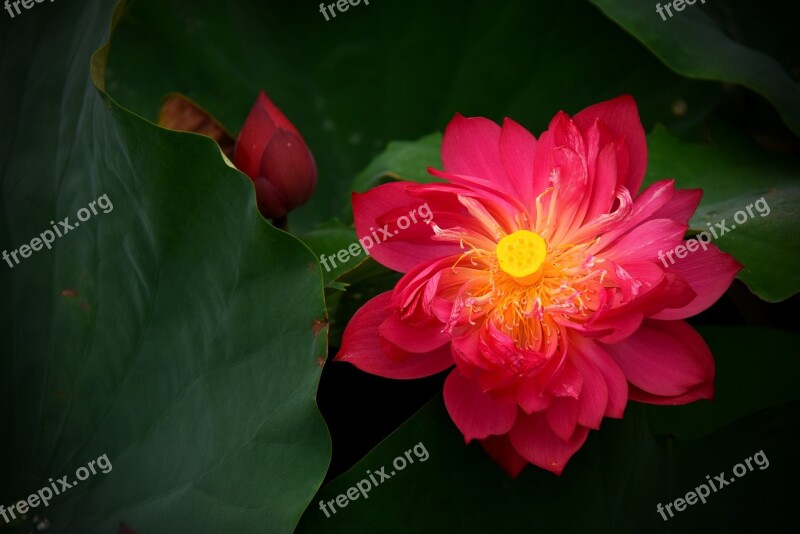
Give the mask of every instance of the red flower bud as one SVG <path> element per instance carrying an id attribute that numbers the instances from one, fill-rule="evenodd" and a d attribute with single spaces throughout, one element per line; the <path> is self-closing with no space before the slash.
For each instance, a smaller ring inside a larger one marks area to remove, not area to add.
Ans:
<path id="1" fill-rule="evenodd" d="M 234 164 L 254 181 L 259 209 L 264 216 L 270 218 L 278 218 L 308 201 L 316 187 L 317 171 L 315 161 L 301 135 L 278 108 L 270 100 L 262 90 L 245 122 L 236 142 L 234 154 Z"/>

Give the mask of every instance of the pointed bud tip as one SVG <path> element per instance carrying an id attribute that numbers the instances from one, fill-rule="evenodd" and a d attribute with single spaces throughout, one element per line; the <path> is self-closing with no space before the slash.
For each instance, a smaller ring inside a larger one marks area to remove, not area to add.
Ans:
<path id="1" fill-rule="evenodd" d="M 259 209 L 265 217 L 272 218 L 282 217 L 309 200 L 315 190 L 317 179 L 317 169 L 313 156 L 299 132 L 262 90 L 248 116 L 238 137 L 234 154 L 234 162 L 237 167 L 251 178 L 255 185 Z"/>

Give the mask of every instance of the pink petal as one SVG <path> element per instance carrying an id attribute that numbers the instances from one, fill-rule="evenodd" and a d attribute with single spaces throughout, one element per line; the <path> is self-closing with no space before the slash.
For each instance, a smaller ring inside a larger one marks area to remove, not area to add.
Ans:
<path id="1" fill-rule="evenodd" d="M 269 206 L 269 213 L 274 217 L 279 217 L 308 201 L 315 189 L 317 181 L 317 171 L 316 164 L 312 155 L 302 138 L 291 131 L 279 127 L 271 137 L 264 150 L 257 178 L 265 178 L 271 186 L 275 188 L 279 196 L 275 199 L 257 195 L 259 202 Z M 276 211 L 272 207 L 276 199 L 280 207 Z"/>
<path id="2" fill-rule="evenodd" d="M 512 427 L 517 416 L 517 405 L 498 402 L 489 394 L 482 391 L 476 382 L 462 376 L 458 369 L 454 369 L 448 376 L 444 385 L 444 398 L 447 409 L 453 421 L 463 434 L 467 443 L 474 439 L 483 439 L 491 435 L 499 435 L 507 433 Z"/>
<path id="3" fill-rule="evenodd" d="M 695 298 L 696 294 L 683 279 L 673 273 L 664 272 L 660 264 L 649 263 L 649 268 L 658 269 L 661 273 L 660 280 L 649 280 L 638 290 L 639 294 L 634 302 L 607 313 L 602 317 L 603 321 L 614 321 L 618 315 L 623 315 L 635 312 L 644 318 L 650 317 L 668 307 L 683 307 Z M 615 339 L 600 339 L 603 343 L 611 344 L 621 341 L 623 337 Z M 635 264 L 630 264 L 626 266 L 626 269 Z"/>
<path id="4" fill-rule="evenodd" d="M 565 147 L 582 156 L 586 154 L 586 150 L 584 140 L 580 129 L 572 119 L 565 112 L 559 111 L 548 126 L 548 130 L 552 132 L 554 136 L 554 143 L 555 147 Z"/>
<path id="5" fill-rule="evenodd" d="M 585 154 L 585 146 L 581 132 L 566 113 L 560 110 L 551 121 L 546 131 L 542 133 L 537 143 L 533 169 L 533 195 L 540 195 L 550 186 L 554 170 L 562 168 L 559 172 L 560 186 L 562 190 L 573 191 L 585 185 L 588 176 L 583 158 Z M 566 207 L 570 207 L 564 200 L 564 194 L 559 194 L 559 202 Z M 571 162 L 573 153 L 578 161 Z M 573 175 L 573 170 L 577 170 L 577 174 Z M 571 210 L 577 209 L 572 205 Z M 558 154 L 564 152 L 569 155 Z"/>
<path id="6" fill-rule="evenodd" d="M 703 339 L 693 328 L 683 321 L 665 321 L 647 320 L 637 332 L 623 341 L 605 348 L 622 370 L 629 382 L 641 390 L 653 396 L 675 400 L 696 391 L 706 396 L 713 390 L 714 368 L 714 361 L 708 347 Z"/>
<path id="7" fill-rule="evenodd" d="M 374 244 L 367 252 L 377 261 L 392 270 L 404 272 L 421 262 L 445 256 L 461 253 L 460 245 L 431 240 L 434 233 L 431 226 L 421 221 L 414 224 L 414 234 L 400 233 L 394 236 L 392 228 L 397 226 L 391 224 L 388 230 L 392 237 L 387 237 L 378 229 L 384 226 L 378 222 L 386 213 L 401 208 L 406 213 L 419 210 L 425 202 L 408 194 L 406 188 L 412 184 L 405 182 L 393 182 L 376 187 L 363 194 L 353 193 L 352 200 L 356 231 L 362 242 Z M 435 221 L 435 210 L 429 206 L 432 210 Z M 374 243 L 377 234 L 379 243 Z"/>
<path id="8" fill-rule="evenodd" d="M 586 332 L 593 332 L 609 326 L 616 333 L 617 339 L 601 339 L 605 343 L 614 343 L 627 336 L 627 331 L 638 326 L 634 323 L 625 325 L 626 319 L 620 319 L 621 315 L 636 313 L 643 315 L 643 309 L 640 305 L 652 291 L 657 291 L 664 286 L 664 280 L 667 276 L 661 266 L 653 262 L 635 261 L 621 265 L 611 262 L 607 262 L 608 276 L 606 277 L 607 283 L 618 288 L 610 304 L 613 308 L 609 310 L 605 306 L 598 309 L 586 324 Z M 665 307 L 661 305 L 656 311 Z M 599 337 L 598 333 L 591 337 Z"/>
<path id="9" fill-rule="evenodd" d="M 547 386 L 547 391 L 557 397 L 570 397 L 576 400 L 579 396 L 583 385 L 583 377 L 567 358 L 556 375 L 550 380 Z"/>
<path id="10" fill-rule="evenodd" d="M 399 309 L 410 306 L 415 299 L 419 299 L 424 291 L 426 284 L 440 272 L 453 264 L 458 258 L 458 256 L 453 256 L 449 258 L 445 257 L 432 261 L 418 263 L 404 274 L 395 286 L 391 303 L 395 307 Z"/>
<path id="11" fill-rule="evenodd" d="M 571 360 L 584 378 L 581 394 L 578 400 L 579 406 L 577 421 L 579 425 L 598 430 L 608 405 L 608 387 L 602 373 L 584 356 L 576 351 L 573 351 Z"/>
<path id="12" fill-rule="evenodd" d="M 257 176 L 253 179 L 256 195 L 257 204 L 261 213 L 266 217 L 283 217 L 288 211 L 286 207 L 287 203 L 284 198 L 283 192 L 272 184 L 268 179 L 262 176 Z"/>
<path id="13" fill-rule="evenodd" d="M 545 130 L 540 136 L 537 142 L 533 168 L 533 192 L 534 196 L 540 195 L 550 186 L 550 175 L 554 165 L 553 153 L 556 147 L 554 133 L 549 130 Z"/>
<path id="14" fill-rule="evenodd" d="M 570 439 L 565 441 L 558 437 L 549 426 L 546 416 L 541 412 L 530 415 L 519 414 L 516 422 L 509 435 L 510 441 L 518 453 L 531 463 L 556 474 L 560 475 L 569 459 L 584 443 L 589 431 L 586 427 L 578 426 Z"/>
<path id="15" fill-rule="evenodd" d="M 634 195 L 639 190 L 644 178 L 647 162 L 647 149 L 645 133 L 640 119 L 635 101 L 630 95 L 625 95 L 590 106 L 576 114 L 572 119 L 584 133 L 599 119 L 612 133 L 615 138 L 624 138 L 629 155 L 629 167 L 624 185 Z"/>
<path id="16" fill-rule="evenodd" d="M 515 193 L 512 182 L 508 177 L 500 157 L 501 127 L 494 122 L 482 117 L 467 118 L 457 113 L 447 126 L 444 134 L 441 151 L 444 170 L 449 173 L 479 177 L 494 183 L 498 189 L 508 193 Z"/>
<path id="17" fill-rule="evenodd" d="M 689 221 L 696 210 L 701 200 L 703 192 L 702 189 L 676 189 L 670 202 L 665 205 L 652 215 L 652 218 L 665 218 L 674 220 L 680 223 L 688 225 Z"/>
<path id="18" fill-rule="evenodd" d="M 490 392 L 495 399 L 505 396 L 504 393 L 509 390 L 513 392 L 519 379 L 519 375 L 503 368 L 497 368 L 488 370 L 481 370 L 474 375 L 474 379 L 482 391 Z M 515 398 L 512 393 L 509 397 L 509 402 L 513 402 Z"/>
<path id="19" fill-rule="evenodd" d="M 713 400 L 715 391 L 713 382 L 709 382 L 690 390 L 686 394 L 669 397 L 665 397 L 651 394 L 631 385 L 629 390 L 630 400 L 643 403 L 657 405 L 681 405 L 703 400 Z"/>
<path id="20" fill-rule="evenodd" d="M 493 322 L 487 321 L 481 331 L 481 342 L 480 349 L 489 361 L 498 362 L 510 362 L 502 367 L 518 376 L 533 374 L 548 363 L 548 354 L 529 349 L 520 349 L 508 331 L 499 329 Z"/>
<path id="21" fill-rule="evenodd" d="M 511 444 L 507 435 L 493 436 L 480 440 L 481 445 L 490 457 L 495 460 L 511 478 L 516 478 L 522 470 L 529 463 L 523 457 L 519 455 Z"/>
<path id="22" fill-rule="evenodd" d="M 603 239 L 610 243 L 649 220 L 658 219 L 672 219 L 667 216 L 658 217 L 654 216 L 667 207 L 675 196 L 674 180 L 662 180 L 652 184 L 639 194 L 633 202 L 629 216 L 603 235 Z M 675 221 L 685 225 L 687 221 Z"/>
<path id="23" fill-rule="evenodd" d="M 553 235 L 552 240 L 558 242 L 562 240 L 571 230 L 579 228 L 584 219 L 589 200 L 585 193 L 589 186 L 588 181 L 588 174 L 583 156 L 579 153 L 565 147 L 557 147 L 553 155 L 554 159 L 553 180 L 556 185 L 557 199 L 554 210 L 558 217 L 557 228 Z"/>
<path id="24" fill-rule="evenodd" d="M 262 90 L 246 119 L 238 136 L 234 152 L 234 163 L 239 169 L 253 179 L 258 176 L 264 149 L 277 127 L 269 110 L 277 116 L 281 116 L 288 122 L 283 115 L 271 102 Z M 272 108 L 266 105 L 268 101 Z"/>
<path id="25" fill-rule="evenodd" d="M 450 341 L 450 336 L 442 332 L 443 324 L 437 321 L 424 325 L 412 325 L 402 320 L 395 314 L 390 314 L 379 327 L 378 331 L 381 336 L 403 350 L 414 353 L 423 353 L 433 351 Z"/>
<path id="26" fill-rule="evenodd" d="M 502 128 L 499 147 L 501 160 L 509 180 L 512 193 L 531 209 L 533 203 L 533 170 L 536 142 L 536 138 L 526 129 L 511 119 L 505 118 Z"/>
<path id="27" fill-rule="evenodd" d="M 478 329 L 466 330 L 463 334 L 453 338 L 451 343 L 453 356 L 457 366 L 461 370 L 464 375 L 471 376 L 475 369 L 488 369 L 489 367 L 480 350 L 480 333 Z"/>
<path id="28" fill-rule="evenodd" d="M 527 209 L 520 199 L 512 192 L 507 192 L 496 183 L 483 178 L 440 171 L 432 168 L 427 168 L 430 174 L 450 183 L 437 183 L 425 184 L 409 189 L 409 193 L 427 196 L 431 193 L 448 193 L 464 208 L 465 200 L 474 203 L 478 203 L 495 218 L 508 233 L 517 228 L 515 213 L 526 213 Z M 475 218 L 475 213 L 470 213 L 470 219 L 462 221 L 460 225 L 469 228 L 477 228 L 482 223 Z M 443 226 L 437 218 L 436 223 Z"/>
<path id="29" fill-rule="evenodd" d="M 583 358 L 603 375 L 608 392 L 608 404 L 604 415 L 607 417 L 618 418 L 622 417 L 627 403 L 629 392 L 627 379 L 620 368 L 603 347 L 595 341 L 584 337 L 578 334 L 571 334 L 570 339 L 571 349 L 578 351 Z M 589 374 L 584 374 L 584 380 L 590 379 Z M 576 360 L 575 364 L 580 365 Z"/>
<path id="30" fill-rule="evenodd" d="M 422 353 L 410 353 L 392 345 L 379 335 L 379 326 L 387 319 L 391 312 L 387 310 L 392 292 L 385 292 L 370 300 L 357 311 L 346 327 L 339 353 L 335 357 L 336 361 L 349 362 L 365 372 L 388 378 L 401 379 L 413 379 L 432 375 L 442 371 L 453 365 L 453 361 L 449 344 L 444 345 L 430 352 Z M 388 355 L 387 348 L 392 352 L 392 357 Z"/>
<path id="31" fill-rule="evenodd" d="M 549 426 L 558 437 L 565 441 L 569 440 L 576 428 L 580 405 L 578 400 L 568 397 L 555 398 L 545 412 Z"/>
<path id="32" fill-rule="evenodd" d="M 275 126 L 291 132 L 298 137 L 302 137 L 295 127 L 286 117 L 282 112 L 270 99 L 263 90 L 259 94 L 256 106 L 266 111 L 274 122 Z"/>
<path id="33" fill-rule="evenodd" d="M 638 262 L 629 262 L 624 265 L 624 270 L 636 280 L 648 288 L 657 286 L 663 279 L 665 275 L 659 264 L 644 261 Z"/>
<path id="34" fill-rule="evenodd" d="M 597 250 L 590 250 L 595 254 L 601 253 L 605 257 L 617 263 L 622 264 L 629 262 L 644 261 L 657 261 L 659 251 L 675 246 L 680 242 L 686 230 L 686 226 L 668 219 L 657 219 L 648 221 L 634 229 L 626 235 L 606 248 L 602 244 L 602 236 Z"/>
<path id="35" fill-rule="evenodd" d="M 545 410 L 550 404 L 553 397 L 543 389 L 535 378 L 526 378 L 518 384 L 516 395 L 516 399 L 522 409 L 528 414 Z"/>
<path id="36" fill-rule="evenodd" d="M 672 308 L 663 310 L 653 316 L 654 319 L 671 320 L 682 319 L 693 316 L 707 309 L 721 297 L 730 286 L 737 273 L 743 266 L 730 255 L 722 252 L 715 245 L 697 242 L 698 249 L 694 251 L 686 251 L 685 258 L 679 258 L 673 253 L 671 257 L 676 260 L 674 264 L 670 264 L 669 257 L 664 255 L 663 260 L 668 265 L 667 272 L 675 273 L 685 281 L 697 295 L 695 299 L 681 308 Z"/>
<path id="37" fill-rule="evenodd" d="M 601 149 L 595 160 L 595 164 L 594 169 L 590 169 L 592 181 L 591 185 L 592 189 L 591 201 L 584 220 L 590 221 L 596 217 L 610 212 L 615 196 L 617 185 L 618 172 L 616 158 L 616 150 L 614 144 L 609 144 Z"/>
<path id="38" fill-rule="evenodd" d="M 612 211 L 596 217 L 590 221 L 585 221 L 581 226 L 574 228 L 572 233 L 567 237 L 570 242 L 579 242 L 590 241 L 602 234 L 603 245 L 598 244 L 596 248 L 604 247 L 611 244 L 617 237 L 626 233 L 628 229 L 620 230 L 630 219 L 633 207 L 633 201 L 626 188 L 619 188 L 616 193 Z"/>
<path id="39" fill-rule="evenodd" d="M 624 306 L 619 313 L 609 313 L 601 314 L 597 320 L 592 320 L 582 327 L 575 327 L 576 331 L 583 332 L 586 336 L 594 338 L 605 343 L 615 343 L 624 339 L 636 330 L 644 319 L 644 315 L 638 310 L 638 307 Z"/>

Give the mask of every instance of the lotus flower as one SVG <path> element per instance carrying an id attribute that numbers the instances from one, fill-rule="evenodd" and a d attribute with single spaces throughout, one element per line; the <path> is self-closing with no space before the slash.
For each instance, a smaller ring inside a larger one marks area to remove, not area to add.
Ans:
<path id="1" fill-rule="evenodd" d="M 302 137 L 295 127 L 272 102 L 262 90 L 245 122 L 236 142 L 234 153 L 234 164 L 254 182 L 259 209 L 264 216 L 270 218 L 279 218 L 308 201 L 316 187 L 317 171 L 314 159 Z"/>
<path id="2" fill-rule="evenodd" d="M 455 116 L 446 129 L 442 146 L 443 171 L 428 169 L 442 183 L 390 183 L 352 197 L 356 228 L 359 237 L 426 202 L 434 214 L 430 225 L 417 225 L 372 249 L 372 256 L 386 267 L 405 273 L 394 289 L 367 302 L 348 323 L 337 360 L 352 363 L 363 371 L 389 378 L 410 379 L 436 374 L 454 365 L 443 386 L 446 409 L 467 442 L 478 439 L 488 454 L 513 478 L 529 463 L 558 474 L 604 417 L 621 418 L 628 400 L 657 404 L 681 404 L 713 397 L 714 360 L 703 338 L 683 320 L 709 308 L 726 290 L 742 265 L 710 244 L 664 267 L 657 254 L 680 245 L 703 191 L 676 189 L 672 180 L 658 181 L 640 192 L 646 168 L 646 139 L 633 98 L 624 96 L 588 107 L 572 118 L 560 111 L 538 139 L 509 118 L 500 126 L 488 119 Z"/>

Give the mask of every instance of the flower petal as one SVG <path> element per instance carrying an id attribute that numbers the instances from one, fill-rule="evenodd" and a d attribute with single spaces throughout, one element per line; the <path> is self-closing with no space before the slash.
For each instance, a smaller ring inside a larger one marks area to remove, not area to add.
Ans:
<path id="1" fill-rule="evenodd" d="M 616 147 L 612 144 L 608 144 L 600 150 L 594 161 L 589 163 L 594 165 L 589 168 L 591 183 L 591 200 L 584 219 L 589 221 L 599 216 L 609 213 L 613 204 L 617 187 L 618 171 L 616 157 Z M 590 131 L 594 134 L 598 128 L 593 126 Z"/>
<path id="2" fill-rule="evenodd" d="M 391 314 L 380 324 L 378 331 L 381 336 L 403 350 L 414 353 L 423 353 L 433 351 L 450 341 L 450 336 L 442 332 L 444 325 L 437 321 L 422 325 L 412 325 L 402 320 L 395 314 Z"/>
<path id="3" fill-rule="evenodd" d="M 499 125 L 488 119 L 481 117 L 465 117 L 457 113 L 446 128 L 442 142 L 441 153 L 444 170 L 449 173 L 479 177 L 495 183 L 498 188 L 508 193 L 515 193 L 512 182 L 507 177 L 500 155 L 500 149 L 501 129 Z"/>
<path id="4" fill-rule="evenodd" d="M 432 351 L 423 353 L 411 353 L 396 347 L 379 335 L 379 327 L 388 317 L 391 312 L 387 310 L 392 292 L 385 292 L 370 300 L 357 311 L 346 327 L 339 352 L 334 361 L 342 361 L 351 363 L 363 371 L 387 378 L 402 379 L 420 378 L 438 373 L 453 365 L 453 361 L 449 343 Z M 387 347 L 392 351 L 392 357 L 387 354 Z"/>
<path id="5" fill-rule="evenodd" d="M 509 180 L 509 186 L 514 194 L 531 210 L 533 206 L 533 170 L 536 142 L 534 135 L 513 120 L 506 118 L 503 124 L 500 139 L 500 152 L 501 160 Z"/>
<path id="6" fill-rule="evenodd" d="M 545 410 L 549 405 L 553 397 L 543 389 L 535 378 L 525 378 L 518 385 L 516 393 L 516 399 L 522 409 L 528 414 Z"/>
<path id="7" fill-rule="evenodd" d="M 609 129 L 615 138 L 624 138 L 627 146 L 629 157 L 629 164 L 626 181 L 624 185 L 634 196 L 639 189 L 644 178 L 647 162 L 647 149 L 645 133 L 640 119 L 635 101 L 630 95 L 622 95 L 622 96 L 590 106 L 581 111 L 574 116 L 573 120 L 583 132 L 587 131 L 598 118 Z"/>
<path id="8" fill-rule="evenodd" d="M 604 246 L 600 238 L 597 250 L 590 250 L 595 254 L 599 254 L 619 264 L 638 261 L 656 261 L 659 252 L 679 244 L 686 230 L 686 225 L 667 219 L 650 220 L 639 226 L 609 246 L 607 242 Z"/>
<path id="9" fill-rule="evenodd" d="M 686 402 L 684 399 L 710 398 L 713 394 L 714 361 L 708 347 L 703 339 L 693 328 L 683 321 L 665 321 L 647 320 L 637 332 L 619 343 L 604 347 L 622 370 L 629 382 L 644 392 L 669 404 L 680 404 Z"/>
<path id="10" fill-rule="evenodd" d="M 656 219 L 661 218 L 668 218 L 687 225 L 690 219 L 695 212 L 701 200 L 703 193 L 702 189 L 676 189 L 669 203 L 668 203 L 653 214 L 652 218 Z"/>
<path id="11" fill-rule="evenodd" d="M 510 441 L 518 453 L 524 458 L 535 465 L 560 475 L 566 464 L 572 456 L 584 443 L 589 431 L 586 427 L 578 426 L 570 439 L 565 441 L 558 437 L 549 426 L 546 415 L 540 412 L 530 415 L 519 414 L 516 422 L 509 435 Z"/>
<path id="12" fill-rule="evenodd" d="M 269 141 L 277 126 L 272 117 L 283 117 L 283 121 L 289 124 L 285 117 L 271 102 L 262 90 L 246 119 L 238 136 L 234 152 L 234 162 L 239 169 L 253 179 L 257 178 L 264 149 Z"/>
<path id="13" fill-rule="evenodd" d="M 661 180 L 652 184 L 639 194 L 633 202 L 630 212 L 626 218 L 604 233 L 603 239 L 610 243 L 641 225 L 646 221 L 657 219 L 673 219 L 667 215 L 673 212 L 664 210 L 665 216 L 654 216 L 669 206 L 676 194 L 674 186 L 674 180 Z M 687 224 L 682 220 L 676 220 L 682 224 Z"/>
<path id="14" fill-rule="evenodd" d="M 554 399 L 545 412 L 549 426 L 558 437 L 565 441 L 569 440 L 576 428 L 580 405 L 578 400 L 570 397 L 560 397 Z"/>
<path id="15" fill-rule="evenodd" d="M 262 89 L 259 94 L 256 106 L 266 111 L 276 127 L 286 130 L 294 134 L 298 137 L 301 137 L 300 133 L 290 121 L 286 117 L 283 113 L 270 99 Z"/>
<path id="16" fill-rule="evenodd" d="M 413 233 L 403 232 L 394 236 L 391 231 L 393 225 L 389 225 L 390 238 L 381 231 L 385 224 L 379 223 L 385 214 L 401 208 L 407 213 L 417 210 L 425 203 L 407 193 L 406 188 L 412 184 L 405 182 L 393 182 L 376 187 L 363 194 L 353 193 L 352 200 L 356 231 L 363 243 L 373 243 L 367 252 L 377 261 L 388 268 L 401 272 L 405 272 L 421 262 L 454 254 L 460 254 L 461 250 L 458 244 L 438 242 L 431 239 L 434 234 L 432 227 L 422 221 L 415 224 Z M 432 211 L 435 221 L 435 209 L 429 205 Z M 375 243 L 375 234 L 379 242 Z"/>
<path id="17" fill-rule="evenodd" d="M 629 390 L 627 379 L 620 368 L 600 343 L 577 334 L 573 334 L 569 337 L 571 350 L 579 351 L 585 360 L 602 374 L 605 381 L 608 393 L 608 402 L 605 412 L 605 417 L 622 418 L 628 400 Z M 590 379 L 588 374 L 584 374 L 584 380 Z M 575 364 L 580 365 L 576 358 Z"/>
<path id="18" fill-rule="evenodd" d="M 480 440 L 480 442 L 487 454 L 495 460 L 511 478 L 516 478 L 524 467 L 528 465 L 528 461 L 518 454 L 512 445 L 507 435 L 493 436 Z"/>
<path id="19" fill-rule="evenodd" d="M 576 351 L 572 351 L 571 358 L 573 364 L 584 377 L 582 390 L 578 400 L 579 406 L 577 420 L 577 424 L 594 429 L 598 429 L 605 413 L 609 402 L 608 387 L 602 373 L 584 356 Z"/>
<path id="20" fill-rule="evenodd" d="M 570 397 L 576 400 L 579 396 L 583 385 L 583 377 L 567 358 L 554 377 L 548 382 L 547 391 L 556 397 Z"/>
<path id="21" fill-rule="evenodd" d="M 698 249 L 694 251 L 687 251 L 685 258 L 677 258 L 676 253 L 669 256 L 676 259 L 674 264 L 668 265 L 667 272 L 675 273 L 685 281 L 697 295 L 691 302 L 680 308 L 671 308 L 663 310 L 653 316 L 654 319 L 671 320 L 682 319 L 693 316 L 707 309 L 721 297 L 730 286 L 737 273 L 743 266 L 732 256 L 722 252 L 714 245 L 702 241 L 697 243 Z"/>
<path id="22" fill-rule="evenodd" d="M 483 392 L 476 382 L 461 375 L 459 369 L 454 369 L 448 376 L 444 385 L 444 399 L 449 414 L 456 425 L 463 434 L 467 443 L 474 439 L 483 439 L 491 435 L 499 435 L 507 433 L 513 426 L 517 416 L 517 405 L 498 402 L 488 393 Z"/>
<path id="23" fill-rule="evenodd" d="M 515 213 L 526 213 L 526 208 L 515 193 L 506 191 L 498 187 L 496 183 L 483 178 L 440 171 L 429 167 L 428 172 L 434 176 L 450 183 L 437 183 L 425 184 L 409 188 L 409 194 L 424 194 L 427 198 L 432 192 L 448 194 L 466 209 L 470 217 L 462 219 L 460 225 L 473 229 L 481 226 L 485 226 L 486 220 L 481 221 L 474 209 L 470 210 L 470 204 L 478 204 L 482 206 L 481 211 L 485 211 L 509 233 L 517 228 Z M 443 226 L 441 219 L 437 214 L 436 222 L 439 226 Z"/>
<path id="24" fill-rule="evenodd" d="M 279 194 L 278 201 L 280 207 L 276 210 L 272 209 L 275 200 L 256 195 L 258 201 L 270 207 L 269 215 L 273 217 L 279 217 L 308 201 L 315 189 L 317 181 L 317 171 L 316 164 L 312 155 L 302 138 L 291 131 L 279 127 L 271 137 L 264 150 L 257 178 L 264 177 Z"/>

